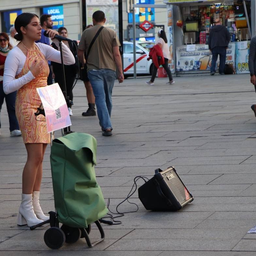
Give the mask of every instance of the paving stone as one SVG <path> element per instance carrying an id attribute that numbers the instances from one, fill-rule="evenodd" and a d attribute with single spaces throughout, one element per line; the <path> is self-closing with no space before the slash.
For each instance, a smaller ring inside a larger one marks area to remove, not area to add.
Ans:
<path id="1" fill-rule="evenodd" d="M 166 79 L 157 78 L 155 86 L 149 87 L 145 85 L 146 78 L 128 79 L 122 84 L 116 84 L 113 93 L 113 110 L 112 114 L 113 136 L 108 138 L 102 136 L 97 117 L 82 117 L 81 113 L 87 108 L 83 83 L 80 80 L 74 90 L 74 101 L 72 121 L 72 131 L 90 133 L 96 138 L 98 146 L 96 172 L 97 182 L 101 186 L 105 200 L 112 212 L 113 217 L 117 217 L 116 208 L 127 196 L 131 189 L 136 176 L 153 177 L 156 168 L 164 169 L 173 165 L 195 199 L 178 212 L 154 212 L 146 210 L 139 199 L 137 190 L 130 198 L 131 205 L 126 201 L 118 207 L 118 212 L 126 212 L 123 217 L 115 218 L 116 221 L 121 221 L 120 225 L 102 225 L 106 235 L 105 240 L 90 250 L 83 238 L 71 245 L 66 244 L 59 250 L 53 251 L 45 245 L 43 237 L 49 225 L 31 231 L 26 227 L 16 226 L 17 213 L 20 202 L 22 172 L 26 158 L 26 153 L 22 138 L 9 138 L 8 119 L 5 104 L 1 112 L 2 126 L 0 140 L 0 255 L 53 255 L 75 255 L 102 256 L 146 256 L 252 256 L 256 253 L 255 243 L 256 235 L 247 233 L 250 228 L 256 226 L 256 176 L 255 169 L 256 157 L 254 153 L 256 140 L 255 117 L 249 106 L 254 99 L 253 88 L 244 86 L 245 82 L 249 84 L 247 75 L 227 76 L 228 83 L 223 83 L 223 77 L 217 76 L 210 80 L 209 76 L 191 77 L 177 77 L 175 85 L 171 87 L 165 86 Z M 50 147 L 48 145 L 43 164 L 43 177 L 41 189 L 41 205 L 45 212 L 54 210 L 54 200 L 51 175 L 50 156 Z M 100 236 L 94 224 L 89 237 L 94 240 Z M 138 187 L 145 183 L 142 179 L 137 182 Z M 62 136 L 60 131 L 56 131 L 55 138 Z"/>

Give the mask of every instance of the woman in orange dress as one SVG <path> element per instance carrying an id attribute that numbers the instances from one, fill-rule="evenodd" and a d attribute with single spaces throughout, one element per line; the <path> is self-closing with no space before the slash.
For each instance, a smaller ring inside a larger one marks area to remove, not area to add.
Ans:
<path id="1" fill-rule="evenodd" d="M 60 52 L 45 44 L 35 42 L 41 38 L 41 28 L 38 16 L 30 13 L 23 13 L 15 19 L 15 28 L 18 33 L 14 36 L 20 43 L 9 54 L 7 58 L 4 73 L 4 90 L 6 94 L 18 90 L 16 102 L 16 113 L 23 139 L 27 152 L 27 160 L 23 170 L 22 181 L 22 201 L 19 209 L 18 220 L 18 225 L 23 225 L 34 226 L 50 218 L 44 214 L 39 203 L 39 198 L 42 176 L 42 166 L 44 154 L 48 143 L 50 143 L 50 137 L 46 127 L 46 120 L 43 115 L 35 116 L 35 113 L 40 105 L 41 101 L 35 88 L 47 86 L 47 78 L 49 73 L 48 60 L 57 62 L 61 62 Z M 62 43 L 64 65 L 70 65 L 75 63 L 74 57 L 70 50 Z M 48 35 L 55 41 L 54 36 L 59 33 L 53 30 L 47 30 Z"/>

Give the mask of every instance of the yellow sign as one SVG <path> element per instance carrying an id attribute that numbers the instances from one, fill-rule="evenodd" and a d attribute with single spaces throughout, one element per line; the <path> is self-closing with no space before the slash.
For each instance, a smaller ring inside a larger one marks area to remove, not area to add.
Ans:
<path id="1" fill-rule="evenodd" d="M 10 13 L 10 25 L 14 25 L 14 23 L 17 17 L 17 13 L 16 12 L 14 13 Z"/>

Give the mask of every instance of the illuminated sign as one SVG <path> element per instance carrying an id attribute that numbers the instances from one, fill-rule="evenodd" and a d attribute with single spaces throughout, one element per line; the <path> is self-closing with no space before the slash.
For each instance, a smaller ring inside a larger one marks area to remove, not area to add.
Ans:
<path id="1" fill-rule="evenodd" d="M 155 9 L 153 8 L 143 8 L 139 7 L 141 8 L 135 8 L 135 22 L 137 23 L 141 23 L 145 21 L 146 20 L 150 22 L 155 21 Z M 136 4 L 142 4 L 140 5 L 146 4 L 144 5 L 151 4 L 155 4 L 155 0 L 136 0 Z M 128 15 L 128 22 L 131 23 L 133 22 L 133 15 L 134 14 L 130 13 Z"/>
<path id="2" fill-rule="evenodd" d="M 61 5 L 59 6 L 54 6 L 46 7 L 42 8 L 42 14 L 47 14 L 51 15 L 51 18 L 53 22 L 53 29 L 57 29 L 63 26 L 64 26 L 64 21 L 63 6 Z"/>
<path id="3" fill-rule="evenodd" d="M 152 28 L 154 27 L 154 25 L 147 21 L 144 21 L 143 23 L 138 26 L 142 29 L 142 30 L 146 32 Z"/>

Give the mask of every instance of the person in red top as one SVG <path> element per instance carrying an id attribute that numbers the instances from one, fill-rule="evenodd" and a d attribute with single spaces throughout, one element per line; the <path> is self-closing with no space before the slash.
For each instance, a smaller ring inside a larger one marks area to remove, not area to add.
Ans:
<path id="1" fill-rule="evenodd" d="M 7 95 L 4 93 L 3 88 L 3 80 L 4 66 L 6 58 L 8 53 L 12 48 L 11 44 L 9 42 L 9 37 L 6 33 L 2 32 L 4 33 L 0 33 L 0 112 L 5 98 L 6 103 L 9 120 L 9 125 L 10 133 L 11 137 L 20 136 L 21 136 L 21 132 L 19 129 L 19 127 L 15 112 L 16 91 Z M 1 120 L 0 122 L 0 129 L 1 127 Z"/>
<path id="2" fill-rule="evenodd" d="M 171 85 L 175 83 L 175 81 L 174 81 L 170 70 L 168 66 L 168 62 L 171 58 L 168 43 L 167 45 L 167 40 L 166 33 L 162 30 L 161 29 L 158 33 L 158 36 L 159 38 L 156 44 L 156 45 L 160 47 L 156 48 L 156 51 L 158 52 L 161 50 L 158 48 L 161 48 L 163 57 L 164 58 L 164 62 L 162 65 L 162 56 L 158 53 L 155 54 L 159 57 L 160 57 L 161 62 L 158 63 L 161 64 L 165 70 L 169 78 L 169 82 L 168 80 L 167 84 Z M 154 57 L 153 59 L 152 57 L 153 63 L 153 70 L 152 75 L 150 81 L 146 82 L 149 85 L 154 85 L 154 81 L 156 77 L 157 71 L 157 70 L 159 67 L 159 65 L 155 65 Z"/>

